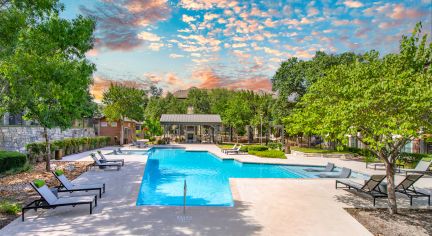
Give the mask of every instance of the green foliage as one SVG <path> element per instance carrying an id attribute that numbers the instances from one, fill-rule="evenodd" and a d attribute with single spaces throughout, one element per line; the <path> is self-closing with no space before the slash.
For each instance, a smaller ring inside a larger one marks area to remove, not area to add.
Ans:
<path id="1" fill-rule="evenodd" d="M 376 154 L 372 151 L 368 149 L 363 148 L 347 147 L 346 146 L 342 149 L 351 153 L 354 153 L 364 157 L 369 157 L 373 159 L 377 158 Z"/>
<path id="2" fill-rule="evenodd" d="M 186 104 L 189 106 L 193 106 L 194 108 L 194 113 L 199 114 L 209 114 L 211 111 L 211 107 L 209 95 L 207 90 L 204 90 L 196 88 L 191 88 L 188 93 L 188 96 L 186 100 Z"/>
<path id="3" fill-rule="evenodd" d="M 268 146 L 271 150 L 272 149 L 282 150 L 282 143 L 268 143 L 267 147 Z"/>
<path id="4" fill-rule="evenodd" d="M 57 170 L 55 170 L 55 174 L 58 176 L 60 176 L 64 174 L 64 171 L 59 169 Z"/>
<path id="5" fill-rule="evenodd" d="M 283 151 L 277 150 L 269 150 L 261 151 L 253 150 L 249 150 L 248 153 L 249 154 L 261 157 L 272 158 L 277 158 L 286 159 L 285 153 Z"/>
<path id="6" fill-rule="evenodd" d="M 27 161 L 27 159 L 26 155 L 18 152 L 8 151 L 0 151 L 0 173 L 8 171 L 15 168 L 19 168 L 24 167 Z"/>
<path id="7" fill-rule="evenodd" d="M 13 203 L 9 201 L 5 200 L 4 200 L 0 202 L 0 212 L 6 214 L 13 215 L 17 215 L 21 210 L 21 205 L 18 203 Z"/>
<path id="8" fill-rule="evenodd" d="M 402 152 L 404 153 L 399 153 L 398 158 L 398 160 L 402 161 L 404 163 L 415 163 L 415 164 L 419 162 L 419 161 L 423 159 L 427 159 L 432 158 L 432 155 L 430 154 L 411 153 L 408 153 Z"/>
<path id="9" fill-rule="evenodd" d="M 103 109 L 103 113 L 109 120 L 114 121 L 123 120 L 126 118 L 133 119 L 137 121 L 144 121 L 144 109 L 146 105 L 148 100 L 146 91 L 136 88 L 113 84 L 112 83 L 110 87 L 105 93 L 104 91 L 102 102 L 105 106 Z"/>
<path id="10" fill-rule="evenodd" d="M 34 185 L 38 188 L 39 188 L 45 185 L 46 184 L 45 181 L 40 179 L 37 179 L 33 181 Z"/>
<path id="11" fill-rule="evenodd" d="M 269 149 L 269 147 L 262 145 L 243 145 L 240 150 L 240 151 L 244 152 L 255 151 L 265 151 Z"/>
<path id="12" fill-rule="evenodd" d="M 144 130 L 147 135 L 147 133 L 151 136 L 158 136 L 162 134 L 163 132 L 163 130 L 159 121 L 160 120 L 152 119 L 146 119 L 144 123 Z"/>
<path id="13" fill-rule="evenodd" d="M 350 64 L 342 64 L 334 66 L 325 71 L 325 75 L 313 83 L 299 102 L 293 114 L 286 119 L 287 129 L 291 133 L 308 132 L 320 135 L 328 140 L 340 140 L 347 143 L 347 135 L 356 136 L 361 142 L 365 143 L 372 152 L 387 164 L 387 179 L 389 183 L 389 205 L 392 213 L 396 212 L 396 203 L 394 189 L 394 174 L 390 166 L 393 166 L 400 150 L 408 141 L 421 135 L 420 130 L 427 132 L 432 131 L 432 65 L 432 43 L 427 44 L 427 34 L 420 38 L 421 23 L 417 25 L 410 37 L 404 36 L 400 43 L 400 52 L 382 57 L 375 50 L 362 55 L 362 60 L 358 60 Z"/>

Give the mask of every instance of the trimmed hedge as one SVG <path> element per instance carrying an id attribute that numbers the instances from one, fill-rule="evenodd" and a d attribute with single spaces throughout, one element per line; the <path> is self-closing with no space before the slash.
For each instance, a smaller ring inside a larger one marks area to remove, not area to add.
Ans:
<path id="1" fill-rule="evenodd" d="M 269 147 L 262 145 L 245 145 L 241 147 L 240 151 L 244 152 L 255 151 L 265 151 L 269 149 Z"/>
<path id="2" fill-rule="evenodd" d="M 259 156 L 259 157 L 274 158 L 278 158 L 285 159 L 286 157 L 284 152 L 279 150 L 272 150 L 258 151 L 250 150 L 248 153 L 252 155 Z"/>
<path id="3" fill-rule="evenodd" d="M 50 147 L 52 155 L 52 158 L 54 158 L 54 150 L 63 150 L 64 154 L 67 155 L 77 153 L 102 147 L 108 146 L 112 138 L 104 136 L 98 136 L 96 137 L 69 138 L 61 140 L 56 140 L 52 141 Z M 46 150 L 44 142 L 38 142 L 36 143 L 31 143 L 26 145 L 26 150 L 29 155 L 31 163 L 34 163 L 37 158 L 46 156 Z"/>
<path id="4" fill-rule="evenodd" d="M 27 160 L 26 155 L 18 152 L 8 151 L 0 151 L 0 173 L 13 169 L 22 167 L 26 164 Z"/>

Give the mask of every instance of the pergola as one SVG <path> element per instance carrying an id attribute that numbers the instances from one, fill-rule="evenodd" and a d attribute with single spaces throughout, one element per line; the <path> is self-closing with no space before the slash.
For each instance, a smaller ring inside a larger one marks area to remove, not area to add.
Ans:
<path id="1" fill-rule="evenodd" d="M 216 114 L 161 114 L 160 122 L 164 130 L 164 138 L 168 137 L 172 139 L 177 142 L 196 143 L 215 143 L 222 123 L 220 115 Z"/>

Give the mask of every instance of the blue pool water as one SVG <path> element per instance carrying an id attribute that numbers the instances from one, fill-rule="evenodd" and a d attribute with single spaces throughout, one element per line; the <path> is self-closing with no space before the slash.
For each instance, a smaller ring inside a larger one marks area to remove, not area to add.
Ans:
<path id="1" fill-rule="evenodd" d="M 307 166 L 272 165 L 268 164 L 252 164 L 242 163 L 232 160 L 222 160 L 208 152 L 185 151 L 184 149 L 152 149 L 148 154 L 148 158 L 139 194 L 137 200 L 137 205 L 166 205 L 183 206 L 184 181 L 186 180 L 187 188 L 187 194 L 186 201 L 188 206 L 233 206 L 233 201 L 229 184 L 229 178 L 317 178 L 316 173 L 303 171 Z"/>

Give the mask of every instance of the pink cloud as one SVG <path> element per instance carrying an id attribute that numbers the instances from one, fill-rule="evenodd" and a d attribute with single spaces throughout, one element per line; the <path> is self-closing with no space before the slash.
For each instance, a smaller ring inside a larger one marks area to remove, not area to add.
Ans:
<path id="1" fill-rule="evenodd" d="M 91 9 L 84 6 L 80 6 L 80 10 L 86 15 L 93 17 L 97 23 L 97 30 L 96 34 L 100 41 L 96 46 L 103 47 L 115 50 L 130 50 L 141 45 L 144 42 L 138 37 L 139 31 L 139 27 L 156 23 L 163 20 L 166 20 L 171 11 L 166 0 L 122 0 L 118 1 L 105 1 L 97 3 L 94 9 Z"/>
<path id="2" fill-rule="evenodd" d="M 423 12 L 421 12 L 415 9 L 405 8 L 403 5 L 399 4 L 395 6 L 394 6 L 393 10 L 389 15 L 390 18 L 400 20 L 400 19 L 413 18 L 419 18 L 426 14 Z"/>

